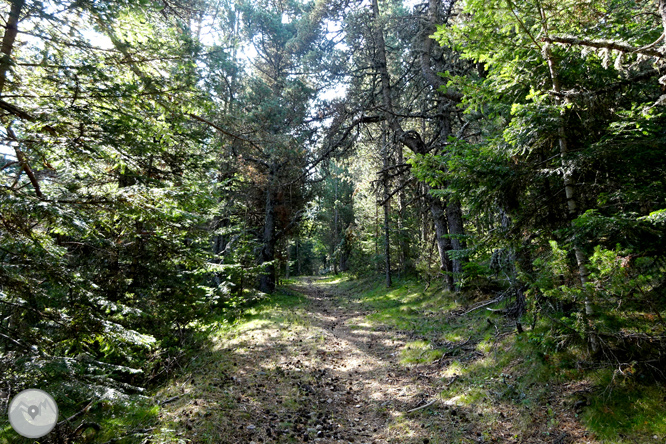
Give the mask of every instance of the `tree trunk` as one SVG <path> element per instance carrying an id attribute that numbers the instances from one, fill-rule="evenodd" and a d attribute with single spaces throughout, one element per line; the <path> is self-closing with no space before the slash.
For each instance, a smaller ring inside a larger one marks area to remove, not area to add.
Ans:
<path id="1" fill-rule="evenodd" d="M 379 24 L 380 13 L 377 0 L 372 0 L 372 12 L 375 23 L 373 31 L 374 43 L 376 47 L 376 66 L 379 72 L 381 81 L 381 92 L 384 110 L 384 117 L 390 128 L 395 134 L 397 140 L 418 154 L 424 154 L 428 152 L 428 148 L 419 134 L 413 130 L 405 132 L 402 127 L 399 120 L 394 111 L 391 86 L 391 81 L 387 66 L 385 43 L 383 32 Z M 451 241 L 448 237 L 449 232 L 445 214 L 445 210 L 440 199 L 433 197 L 430 200 L 431 211 L 436 230 L 438 249 L 440 256 L 441 269 L 447 274 L 447 285 L 454 290 L 452 270 L 448 252 L 452 247 Z M 423 74 L 428 81 L 432 70 L 427 62 L 430 52 L 431 39 L 427 36 L 428 40 L 424 42 L 423 52 L 428 54 L 422 57 L 421 61 L 428 69 L 423 68 Z M 451 213 L 455 221 L 455 235 L 464 235 L 460 212 L 454 208 Z M 450 124 L 447 115 L 437 123 L 442 126 L 442 137 L 446 138 L 450 132 Z M 443 97 L 452 100 L 459 100 L 461 95 L 452 91 L 442 93 Z M 433 0 L 430 7 L 437 7 L 437 2 Z M 462 272 L 462 264 L 457 266 Z M 425 189 L 429 192 L 429 188 L 426 183 Z M 441 85 L 437 84 L 434 88 L 436 89 Z M 436 10 L 430 13 L 436 15 Z"/>
<path id="2" fill-rule="evenodd" d="M 389 231 L 390 231 L 389 221 L 390 213 L 390 203 L 388 199 L 384 205 L 384 243 L 385 265 L 385 281 L 387 287 L 391 287 L 392 283 L 391 270 L 390 243 Z"/>
<path id="3" fill-rule="evenodd" d="M 442 62 L 435 62 L 435 70 L 431 65 L 433 61 L 431 54 L 433 42 L 431 36 L 436 29 L 436 25 L 443 23 L 447 21 L 454 3 L 450 2 L 446 11 L 439 10 L 442 5 L 440 0 L 429 0 L 427 23 L 421 32 L 422 45 L 420 58 L 422 75 L 426 81 L 440 97 L 456 102 L 460 101 L 461 97 L 460 93 L 452 90 L 445 90 L 446 82 L 437 72 L 444 72 L 445 68 Z M 446 209 L 446 214 L 449 232 L 451 236 L 450 242 L 452 250 L 459 251 L 466 248 L 463 237 L 465 233 L 461 206 L 458 200 L 449 200 Z M 448 103 L 440 100 L 437 113 L 443 116 L 438 122 L 440 137 L 445 140 L 451 132 L 450 112 L 446 110 Z M 452 289 L 456 291 L 460 290 L 460 282 L 463 275 L 463 265 L 466 260 L 456 258 L 451 261 L 454 285 Z"/>
<path id="4" fill-rule="evenodd" d="M 296 252 L 297 270 L 297 275 L 300 276 L 302 275 L 301 254 L 300 249 L 300 236 L 296 241 Z"/>
<path id="5" fill-rule="evenodd" d="M 338 261 L 340 258 L 340 237 L 338 225 L 339 225 L 338 197 L 338 181 L 335 177 L 334 186 L 334 240 L 332 260 L 334 269 L 334 274 L 337 275 L 338 273 Z M 336 253 L 338 256 L 336 259 Z"/>
<path id="6" fill-rule="evenodd" d="M 437 247 L 440 259 L 440 269 L 444 274 L 445 281 L 447 288 L 451 291 L 455 290 L 453 268 L 448 253 L 451 249 L 451 240 L 449 236 L 448 227 L 446 219 L 444 206 L 439 198 L 428 194 L 428 199 L 430 202 L 430 208 L 434 224 Z M 430 190 L 426 184 L 426 193 Z"/>
<path id="7" fill-rule="evenodd" d="M 404 186 L 398 193 L 397 227 L 399 251 L 399 261 L 400 269 L 403 273 L 412 271 L 412 264 L 410 258 L 410 248 L 407 231 L 404 226 L 405 211 L 406 207 L 405 202 L 405 197 Z M 405 163 L 402 144 L 397 144 L 397 165 L 401 165 Z"/>
<path id="8" fill-rule="evenodd" d="M 563 178 L 569 218 L 573 221 L 579 214 L 575 198 L 575 184 L 573 178 L 573 168 L 568 157 L 569 152 L 566 134 L 565 121 L 565 111 L 563 108 L 559 115 L 558 136 L 558 142 L 563 172 Z M 575 243 L 574 248 L 582 289 L 585 296 L 584 301 L 584 314 L 588 321 L 595 315 L 589 293 L 585 288 L 588 280 L 587 258 L 579 244 Z M 551 49 L 550 43 L 545 42 L 542 52 L 546 59 L 549 69 L 555 104 L 560 106 L 562 102 L 560 98 L 561 88 L 557 63 Z M 595 354 L 599 348 L 598 340 L 595 334 L 589 330 L 589 325 L 586 320 L 585 325 L 586 333 L 592 350 Z M 541 8 L 542 30 L 545 37 L 549 37 L 546 14 Z"/>
<path id="9" fill-rule="evenodd" d="M 392 286 L 391 267 L 390 244 L 390 196 L 388 172 L 389 162 L 389 155 L 387 130 L 384 124 L 383 126 L 382 137 L 382 143 L 383 171 L 382 175 L 384 220 L 384 244 L 385 266 L 385 271 L 386 287 Z"/>
<path id="10" fill-rule="evenodd" d="M 276 170 L 272 164 L 269 173 L 266 194 L 265 221 L 264 225 L 263 242 L 260 258 L 260 264 L 272 263 L 265 266 L 263 271 L 259 279 L 259 290 L 265 293 L 272 293 L 275 289 L 275 267 L 272 262 L 275 257 L 276 234 L 275 231 L 276 224 L 275 215 L 275 192 L 274 187 Z"/>
<path id="11" fill-rule="evenodd" d="M 287 281 L 290 277 L 290 249 L 288 244 L 287 243 L 286 251 L 286 255 L 285 274 L 285 279 L 287 279 Z"/>
<path id="12" fill-rule="evenodd" d="M 11 7 L 9 15 L 6 22 L 1 49 L 2 55 L 0 61 L 0 96 L 2 95 L 6 81 L 8 72 L 11 65 L 11 54 L 13 50 L 14 44 L 18 31 L 18 24 L 21 12 L 26 0 L 13 0 L 11 3 Z"/>
<path id="13" fill-rule="evenodd" d="M 659 12 L 662 19 L 662 23 L 663 31 L 666 35 L 666 0 L 659 0 Z"/>
<path id="14" fill-rule="evenodd" d="M 375 203 L 375 262 L 375 272 L 379 274 L 379 241 L 380 237 L 379 218 L 379 209 L 377 203 Z"/>
<path id="15" fill-rule="evenodd" d="M 450 199 L 446 208 L 446 213 L 450 235 L 451 250 L 458 251 L 465 249 L 466 245 L 462 237 L 464 234 L 464 229 L 462 211 L 459 201 Z M 455 285 L 455 290 L 459 292 L 463 273 L 463 265 L 466 260 L 459 258 L 452 259 L 452 266 L 453 278 Z"/>
<path id="16" fill-rule="evenodd" d="M 558 142 L 563 171 L 563 180 L 568 211 L 568 215 L 572 220 L 577 217 L 579 213 L 575 198 L 575 184 L 573 178 L 573 169 L 570 164 L 568 157 L 569 152 L 564 120 L 564 111 L 561 112 L 560 119 L 560 124 L 558 128 Z M 550 43 L 545 43 L 544 53 L 546 55 L 551 77 L 553 90 L 556 94 L 554 99 L 556 104 L 560 104 L 559 94 L 561 90 L 556 63 L 550 47 Z M 574 251 L 577 262 L 581 284 L 584 287 L 587 282 L 588 272 L 586 265 L 587 260 L 585 254 L 578 245 L 574 245 Z M 586 295 L 585 302 L 585 308 L 586 314 L 591 316 L 593 313 L 592 304 Z"/>

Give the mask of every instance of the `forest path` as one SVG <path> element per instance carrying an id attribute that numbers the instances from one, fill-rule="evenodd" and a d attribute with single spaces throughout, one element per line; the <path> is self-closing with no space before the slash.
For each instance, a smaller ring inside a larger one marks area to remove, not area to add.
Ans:
<path id="1" fill-rule="evenodd" d="M 316 278 L 305 278 L 288 288 L 305 297 L 305 303 L 267 319 L 261 316 L 220 340 L 211 356 L 201 357 L 201 363 L 184 380 L 162 396 L 181 396 L 165 414 L 183 431 L 178 434 L 193 442 L 265 443 L 317 442 L 324 443 L 427 443 L 450 442 L 453 437 L 462 438 L 461 433 L 476 441 L 478 432 L 462 410 L 456 418 L 456 406 L 445 406 L 448 419 L 438 418 L 436 427 L 432 427 L 432 412 L 423 406 L 433 401 L 446 383 L 431 366 L 406 366 L 399 363 L 400 351 L 409 339 L 409 332 L 400 332 L 366 322 L 369 311 L 352 298 L 348 298 L 333 285 Z M 457 426 L 460 420 L 466 423 L 465 427 Z"/>

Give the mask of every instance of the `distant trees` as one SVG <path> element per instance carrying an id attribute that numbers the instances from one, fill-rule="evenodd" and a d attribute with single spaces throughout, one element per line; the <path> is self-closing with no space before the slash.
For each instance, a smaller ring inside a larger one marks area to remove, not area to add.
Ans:
<path id="1" fill-rule="evenodd" d="M 350 257 L 353 247 L 353 234 L 355 220 L 353 203 L 354 183 L 348 169 L 344 166 L 339 166 L 329 160 L 325 180 L 320 183 L 318 193 L 319 197 L 317 211 L 319 223 L 317 227 L 320 241 L 327 246 L 327 255 L 330 260 L 329 268 L 334 273 L 350 271 Z"/>
<path id="2" fill-rule="evenodd" d="M 375 2 L 351 12 L 346 17 L 346 33 L 352 56 L 350 70 L 351 81 L 347 106 L 352 107 L 362 116 L 353 121 L 373 130 L 364 137 L 371 135 L 378 145 L 377 151 L 382 153 L 382 166 L 377 181 L 377 199 L 383 210 L 385 247 L 384 254 L 388 285 L 390 283 L 391 253 L 391 235 L 397 248 L 395 256 L 399 270 L 415 270 L 411 251 L 417 242 L 427 243 L 424 235 L 431 230 L 422 230 L 420 226 L 432 223 L 439 259 L 439 267 L 450 289 L 459 289 L 463 278 L 465 239 L 462 209 L 458 200 L 433 189 L 440 188 L 424 176 L 414 177 L 410 172 L 412 158 L 416 155 L 440 153 L 444 150 L 449 136 L 460 127 L 459 112 L 455 106 L 462 96 L 452 90 L 437 90 L 445 82 L 436 73 L 448 70 L 452 72 L 464 71 L 468 64 L 459 62 L 454 55 L 448 55 L 429 38 L 436 24 L 447 20 L 453 6 L 452 2 L 432 1 L 409 10 L 400 2 Z M 416 218 L 408 218 L 414 202 L 419 202 Z M 395 212 L 395 229 L 391 228 L 391 212 Z M 421 231 L 421 239 L 413 235 Z M 396 203 L 391 210 L 391 201 Z"/>
<path id="3" fill-rule="evenodd" d="M 315 103 L 325 107 L 316 97 L 317 92 L 335 78 L 336 54 L 326 35 L 326 24 L 340 13 L 343 4 L 324 2 L 305 3 L 289 2 L 277 5 L 272 2 L 253 4 L 241 2 L 237 7 L 239 23 L 239 38 L 243 39 L 245 49 L 252 48 L 256 53 L 246 80 L 239 81 L 233 100 L 232 121 L 217 109 L 212 113 L 231 124 L 226 127 L 235 134 L 222 134 L 230 143 L 229 148 L 238 167 L 249 180 L 245 195 L 253 204 L 250 210 L 254 215 L 254 232 L 261 241 L 261 249 L 258 256 L 264 270 L 259 277 L 259 290 L 270 294 L 275 289 L 278 248 L 289 233 L 295 230 L 302 216 L 308 190 L 307 185 L 312 179 L 313 169 L 330 154 L 327 147 L 317 146 L 317 139 L 321 130 L 320 122 L 325 118 L 322 112 L 314 109 Z"/>

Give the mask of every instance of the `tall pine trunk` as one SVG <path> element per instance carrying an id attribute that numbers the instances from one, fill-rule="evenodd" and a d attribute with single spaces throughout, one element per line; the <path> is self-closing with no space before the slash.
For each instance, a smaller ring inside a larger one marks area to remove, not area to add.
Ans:
<path id="1" fill-rule="evenodd" d="M 389 155 L 387 130 L 386 125 L 383 125 L 382 138 L 382 147 L 383 167 L 382 178 L 383 198 L 384 220 L 384 245 L 385 267 L 385 279 L 386 287 L 392 286 L 391 266 L 390 243 L 390 196 L 388 172 L 389 164 Z"/>
<path id="2" fill-rule="evenodd" d="M 276 179 L 276 173 L 275 168 L 272 164 L 269 170 L 269 177 L 267 185 L 266 194 L 265 216 L 263 238 L 262 248 L 260 256 L 260 264 L 266 264 L 259 278 L 259 290 L 265 293 L 272 293 L 275 289 L 275 267 L 273 263 L 275 257 L 276 235 L 276 217 L 275 213 L 276 199 L 274 187 Z"/>
<path id="3" fill-rule="evenodd" d="M 564 107 L 560 112 L 557 136 L 563 174 L 563 180 L 569 218 L 573 221 L 580 213 L 575 199 L 575 182 L 573 178 L 573 167 L 570 163 Z M 585 287 L 588 280 L 587 257 L 578 243 L 574 241 L 574 251 L 584 296 L 584 314 L 586 335 L 592 351 L 596 353 L 599 348 L 598 339 L 589 326 L 594 313 L 591 298 Z M 562 105 L 561 94 L 561 86 L 557 61 L 552 52 L 550 43 L 545 43 L 542 52 L 548 64 L 555 105 Z M 550 37 L 545 12 L 541 9 L 542 30 L 544 37 Z"/>
<path id="4" fill-rule="evenodd" d="M 451 240 L 449 236 L 448 227 L 445 214 L 445 209 L 441 200 L 437 197 L 428 195 L 428 199 L 430 204 L 430 209 L 435 229 L 435 237 L 440 260 L 440 269 L 444 276 L 445 281 L 447 288 L 451 291 L 455 290 L 453 268 L 448 253 L 451 249 Z M 426 184 L 426 192 L 429 192 L 429 188 Z"/>

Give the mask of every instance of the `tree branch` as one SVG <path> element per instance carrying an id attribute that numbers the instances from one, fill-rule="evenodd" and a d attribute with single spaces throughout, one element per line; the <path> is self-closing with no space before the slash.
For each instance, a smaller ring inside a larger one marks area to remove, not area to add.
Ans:
<path id="1" fill-rule="evenodd" d="M 665 56 L 664 52 L 653 48 L 649 44 L 647 47 L 637 48 L 630 44 L 625 42 L 606 40 L 583 39 L 572 36 L 551 36 L 549 37 L 543 37 L 541 40 L 548 43 L 558 43 L 565 44 L 598 48 L 603 48 L 628 53 L 636 53 L 658 58 L 662 58 Z"/>
<path id="2" fill-rule="evenodd" d="M 391 199 L 394 195 L 400 191 L 405 188 L 415 180 L 415 177 L 410 177 L 404 182 L 386 196 L 386 197 L 377 205 L 382 206 Z"/>
<path id="3" fill-rule="evenodd" d="M 28 176 L 37 196 L 41 199 L 43 196 L 39 183 L 28 162 L 27 158 L 17 144 L 14 148 L 16 155 L 18 161 L 21 166 Z M 12 129 L 8 126 L 6 129 L 7 134 L 13 141 L 18 142 L 15 134 Z"/>
<path id="4" fill-rule="evenodd" d="M 32 122 L 36 119 L 28 113 L 0 99 L 0 109 L 3 109 L 16 116 L 22 119 L 27 120 Z"/>
<path id="5" fill-rule="evenodd" d="M 198 115 L 191 113 L 187 114 L 192 118 L 205 124 L 213 128 L 219 132 L 232 138 L 247 143 L 257 149 L 261 148 L 253 142 L 247 139 L 240 136 L 234 134 L 224 129 L 218 125 Z"/>

